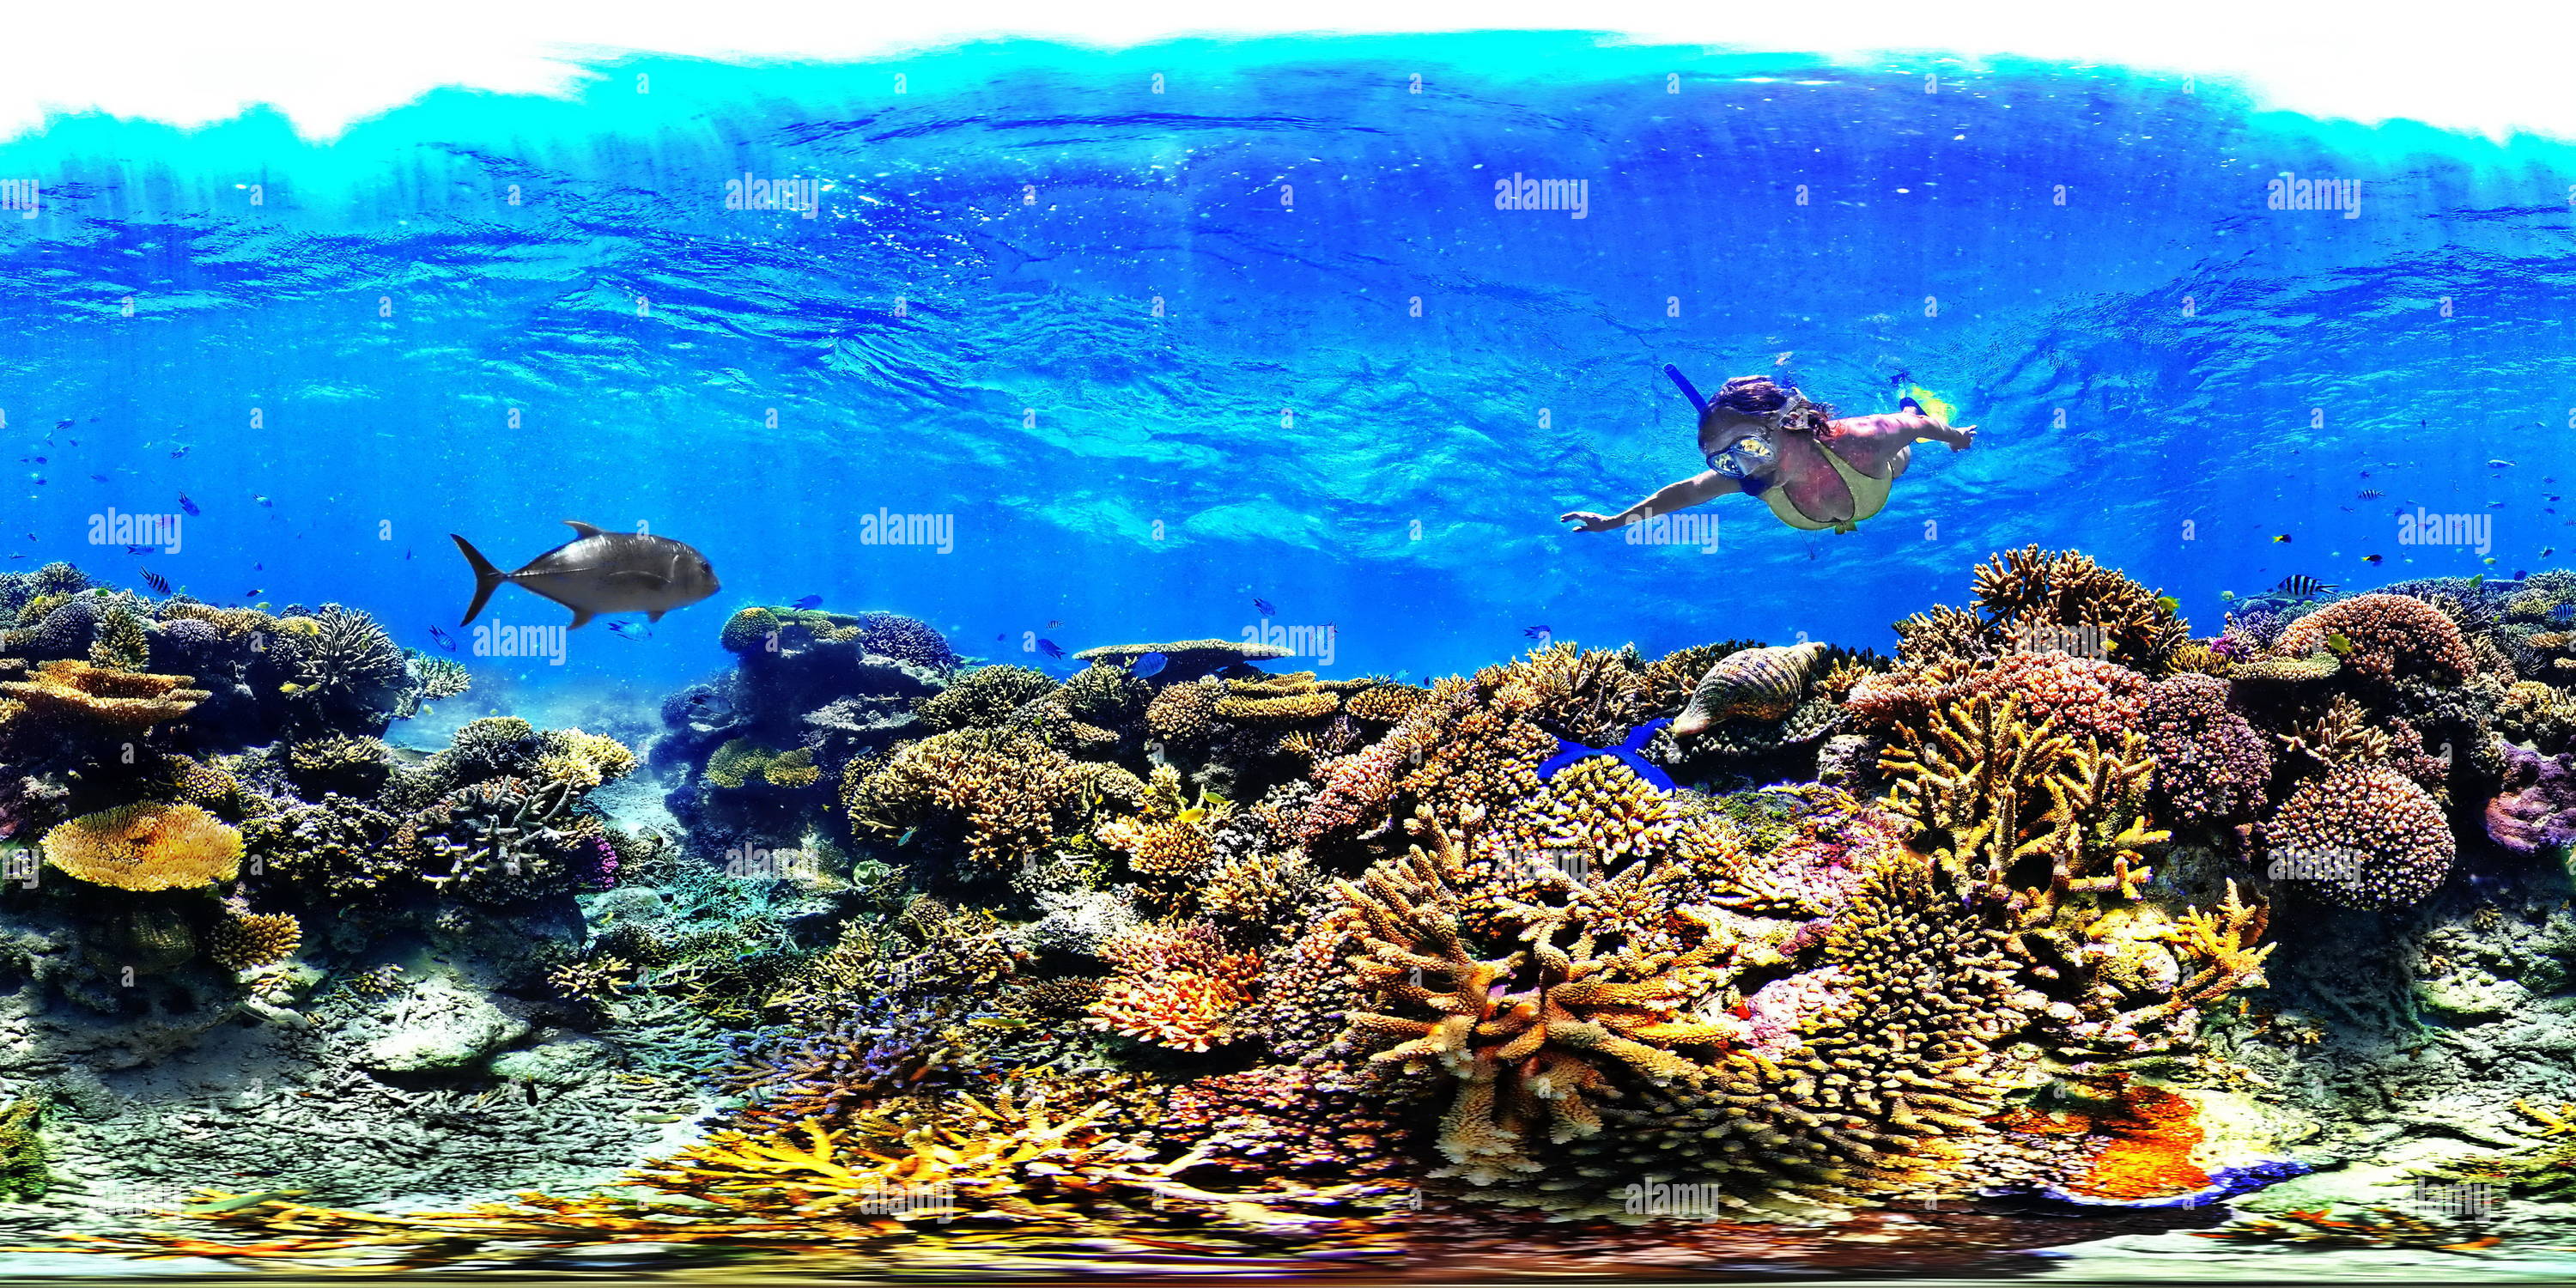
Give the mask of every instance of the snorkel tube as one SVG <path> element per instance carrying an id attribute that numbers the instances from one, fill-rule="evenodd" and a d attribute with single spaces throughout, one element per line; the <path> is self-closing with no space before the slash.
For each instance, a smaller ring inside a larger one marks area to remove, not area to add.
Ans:
<path id="1" fill-rule="evenodd" d="M 1711 468 L 1736 482 L 1745 495 L 1758 497 L 1771 486 L 1768 481 L 1752 476 L 1736 458 L 1733 448 L 1711 456 Z M 1662 367 L 1663 372 L 1692 404 L 1700 417 L 1704 418 L 1710 410 L 1709 402 L 1674 365 L 1668 363 Z"/>
<path id="2" fill-rule="evenodd" d="M 1703 416 L 1707 413 L 1709 406 L 1708 402 L 1675 365 L 1667 363 L 1662 367 L 1663 373 L 1674 383 L 1693 406 L 1696 412 Z"/>

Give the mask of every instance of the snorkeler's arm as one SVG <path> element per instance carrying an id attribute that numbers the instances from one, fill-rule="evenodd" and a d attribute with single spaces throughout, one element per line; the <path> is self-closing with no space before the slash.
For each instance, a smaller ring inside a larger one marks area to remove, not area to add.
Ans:
<path id="1" fill-rule="evenodd" d="M 1579 511 L 1562 514 L 1559 520 L 1574 523 L 1576 532 L 1603 532 L 1623 527 L 1657 514 L 1667 514 L 1742 490 L 1737 481 L 1711 470 L 1667 485 L 1648 497 L 1615 515 Z"/>

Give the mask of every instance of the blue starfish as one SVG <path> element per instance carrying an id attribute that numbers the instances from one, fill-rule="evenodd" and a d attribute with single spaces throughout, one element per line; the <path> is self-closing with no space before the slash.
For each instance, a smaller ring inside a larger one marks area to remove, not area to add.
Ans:
<path id="1" fill-rule="evenodd" d="M 1670 718 L 1660 718 L 1635 727 L 1622 743 L 1612 748 L 1595 748 L 1558 738 L 1558 753 L 1541 764 L 1536 775 L 1543 783 L 1566 767 L 1585 758 L 1601 755 L 1614 757 L 1629 766 L 1638 776 L 1658 790 L 1668 792 L 1674 790 L 1675 784 L 1663 771 L 1646 761 L 1640 753 L 1647 742 L 1660 730 L 1671 723 Z"/>

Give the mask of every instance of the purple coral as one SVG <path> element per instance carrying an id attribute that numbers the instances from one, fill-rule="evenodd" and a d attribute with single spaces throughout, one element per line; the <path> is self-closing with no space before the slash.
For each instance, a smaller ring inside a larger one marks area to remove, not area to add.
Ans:
<path id="1" fill-rule="evenodd" d="M 2569 755 L 2545 756 L 2523 747 L 2506 744 L 2503 790 L 2489 802 L 2485 814 L 2486 831 L 2493 842 L 2520 853 L 2529 854 L 2576 845 L 2576 758 Z"/>
<path id="2" fill-rule="evenodd" d="M 2251 820 L 2260 809 L 2273 766 L 2270 743 L 2246 718 L 2228 705 L 2229 684 L 2209 675 L 2183 673 L 2152 685 L 2140 719 L 2156 768 L 2154 792 L 2174 822 L 2226 824 Z"/>

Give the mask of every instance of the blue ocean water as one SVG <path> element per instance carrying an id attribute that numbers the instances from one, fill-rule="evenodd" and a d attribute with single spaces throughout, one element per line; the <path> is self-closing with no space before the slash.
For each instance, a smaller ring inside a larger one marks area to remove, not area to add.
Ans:
<path id="1" fill-rule="evenodd" d="M 1533 626 L 1593 645 L 1804 636 L 1884 649 L 1895 618 L 1966 594 L 1969 567 L 2006 546 L 2078 547 L 2176 595 L 2202 635 L 2238 595 L 2301 573 L 2344 586 L 2545 566 L 2575 531 L 2554 501 L 2576 423 L 2576 356 L 2561 327 L 2571 282 L 2570 148 L 2269 114 L 2232 87 L 2098 67 L 1922 60 L 1864 67 L 1547 35 L 1170 43 L 1118 54 L 1004 42 L 865 65 L 742 66 L 678 59 L 608 61 L 569 99 L 441 93 L 318 142 L 261 109 L 202 131 L 77 115 L 0 146 L 0 178 L 35 181 L 35 209 L 0 210 L 0 444 L 8 448 L 6 568 L 63 558 L 120 585 L 149 570 L 214 603 L 338 601 L 377 614 L 406 646 L 435 651 L 472 590 L 451 531 L 510 567 L 568 538 L 560 519 L 651 529 L 704 550 L 725 590 L 635 639 L 585 627 L 562 664 L 478 657 L 476 702 L 612 683 L 648 695 L 722 663 L 715 630 L 733 605 L 798 599 L 922 616 L 973 655 L 1329 625 L 1327 673 L 1448 674 L 1518 652 Z M 1717 502 L 1718 548 L 1563 533 L 1560 511 L 1614 511 L 1699 467 L 1689 408 L 1658 372 L 1669 362 L 1709 389 L 1728 375 L 1781 370 L 1845 413 L 1889 409 L 1904 376 L 1982 427 L 1970 453 L 1924 444 L 1886 511 L 1850 535 L 1794 532 L 1742 497 Z M 93 515 L 167 512 L 194 503 L 176 554 L 88 544 Z M 1583 211 L 1497 209 L 1498 178 L 1579 181 Z M 2487 516 L 2483 545 L 2402 545 L 2399 514 Z M 2266 184 L 2286 173 L 2352 194 L 2353 211 L 2269 209 Z M 805 212 L 727 208 L 745 178 L 815 184 Z M 863 515 L 931 515 L 940 546 L 870 544 Z M 505 588 L 491 621 L 554 625 L 562 609 Z"/>

